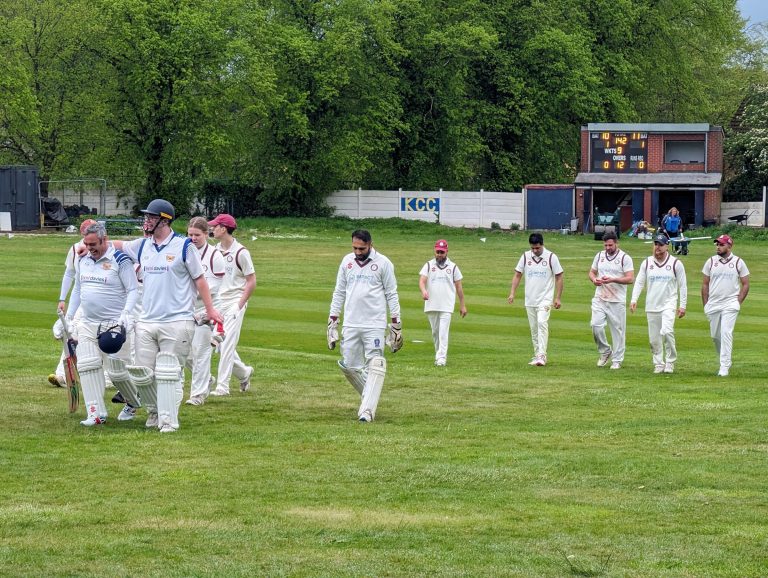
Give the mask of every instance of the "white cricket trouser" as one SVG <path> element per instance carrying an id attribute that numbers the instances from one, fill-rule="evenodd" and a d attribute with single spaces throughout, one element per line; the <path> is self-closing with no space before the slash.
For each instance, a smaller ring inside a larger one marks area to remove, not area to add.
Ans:
<path id="1" fill-rule="evenodd" d="M 211 345 L 212 327 L 206 323 L 195 327 L 190 356 L 187 360 L 186 366 L 191 370 L 191 375 L 190 396 L 200 396 L 207 397 L 209 392 L 211 372 L 211 363 L 213 347 Z"/>
<path id="2" fill-rule="evenodd" d="M 666 363 L 674 363 L 677 359 L 676 343 L 674 333 L 674 326 L 676 314 L 676 309 L 668 309 L 660 312 L 646 312 L 648 324 L 648 331 L 650 344 L 654 365 L 662 365 Z"/>
<path id="3" fill-rule="evenodd" d="M 136 337 L 137 345 L 136 364 L 155 370 L 155 362 L 157 353 L 161 351 L 175 354 L 179 360 L 179 364 L 183 368 L 189 355 L 194 334 L 195 324 L 193 320 L 184 320 L 171 322 L 153 322 L 139 321 L 136 325 Z"/>
<path id="4" fill-rule="evenodd" d="M 342 326 L 341 351 L 344 365 L 351 370 L 363 370 L 365 379 L 367 379 L 367 369 L 370 362 L 374 357 L 383 357 L 385 340 L 385 328 L 361 328 Z"/>
<path id="5" fill-rule="evenodd" d="M 220 357 L 218 365 L 217 388 L 229 392 L 229 383 L 232 376 L 239 380 L 245 379 L 248 375 L 248 368 L 242 361 L 236 349 L 247 307 L 247 302 L 242 309 L 238 310 L 238 302 L 227 304 L 221 303 L 219 310 L 224 319 L 223 327 L 225 336 L 224 340 L 218 347 Z"/>
<path id="6" fill-rule="evenodd" d="M 725 309 L 727 310 L 712 311 L 707 314 L 710 324 L 710 333 L 716 349 L 719 355 L 720 366 L 727 369 L 731 367 L 731 361 L 733 345 L 733 337 L 736 321 L 739 311 L 738 309 Z"/>
<path id="7" fill-rule="evenodd" d="M 429 311 L 426 312 L 431 328 L 433 341 L 436 353 L 435 357 L 436 361 L 445 361 L 447 357 L 448 344 L 449 340 L 449 332 L 452 314 L 451 312 Z"/>
<path id="8" fill-rule="evenodd" d="M 612 349 L 612 360 L 619 363 L 623 362 L 626 346 L 626 304 L 622 302 L 608 302 L 595 297 L 592 301 L 592 315 L 590 323 L 594 339 L 600 354 L 605 354 Z M 608 343 L 606 333 L 606 326 L 610 329 L 612 346 Z"/>
<path id="9" fill-rule="evenodd" d="M 98 329 L 101 324 L 90 322 L 80 319 L 78 323 L 78 348 L 82 351 L 96 352 L 100 358 L 102 369 L 97 372 L 92 379 L 84 379 L 81 374 L 81 384 L 83 388 L 83 395 L 88 396 L 89 392 L 84 390 L 96 387 L 97 391 L 90 396 L 97 398 L 94 400 L 84 398 L 84 402 L 97 401 L 98 413 L 103 416 L 108 416 L 107 406 L 104 400 L 106 363 L 107 354 L 103 353 L 99 348 L 98 343 Z M 127 363 L 131 362 L 130 348 L 125 343 L 121 348 L 113 357 L 121 359 Z M 106 323 L 103 327 L 109 327 Z"/>
<path id="10" fill-rule="evenodd" d="M 552 305 L 550 304 L 532 307 L 526 307 L 531 335 L 532 342 L 535 355 L 546 355 L 548 344 L 548 322 Z"/>

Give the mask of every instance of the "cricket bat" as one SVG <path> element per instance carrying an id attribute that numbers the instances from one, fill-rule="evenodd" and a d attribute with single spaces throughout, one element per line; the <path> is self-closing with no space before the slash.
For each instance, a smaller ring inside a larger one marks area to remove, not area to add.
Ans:
<path id="1" fill-rule="evenodd" d="M 70 333 L 68 324 L 64 314 L 61 310 L 58 315 L 62 322 L 63 328 L 63 344 L 65 357 L 64 362 L 65 378 L 67 386 L 68 404 L 69 413 L 73 413 L 78 410 L 80 398 L 80 380 L 77 368 L 76 343 Z"/>

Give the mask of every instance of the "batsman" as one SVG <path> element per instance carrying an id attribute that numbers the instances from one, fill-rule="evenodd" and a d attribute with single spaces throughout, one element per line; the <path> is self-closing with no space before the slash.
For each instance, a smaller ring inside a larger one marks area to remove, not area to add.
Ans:
<path id="1" fill-rule="evenodd" d="M 372 239 L 368 230 L 357 230 L 352 233 L 352 252 L 343 258 L 339 267 L 328 320 L 327 338 L 329 349 L 334 349 L 339 339 L 338 325 L 343 308 L 343 325 L 341 343 L 342 359 L 337 362 L 343 374 L 361 396 L 358 418 L 360 422 L 370 422 L 374 420 L 386 373 L 387 365 L 384 355 L 384 344 L 388 344 L 394 354 L 403 346 L 400 307 L 394 268 L 390 260 L 372 247 Z"/>

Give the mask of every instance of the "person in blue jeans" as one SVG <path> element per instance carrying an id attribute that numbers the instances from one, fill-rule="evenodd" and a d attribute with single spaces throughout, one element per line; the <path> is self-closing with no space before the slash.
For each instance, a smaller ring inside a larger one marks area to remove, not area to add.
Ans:
<path id="1" fill-rule="evenodd" d="M 661 224 L 666 235 L 671 239 L 682 236 L 683 234 L 683 224 L 678 210 L 676 207 L 672 207 L 664 217 Z M 688 254 L 688 242 L 673 242 L 672 244 L 676 254 Z"/>

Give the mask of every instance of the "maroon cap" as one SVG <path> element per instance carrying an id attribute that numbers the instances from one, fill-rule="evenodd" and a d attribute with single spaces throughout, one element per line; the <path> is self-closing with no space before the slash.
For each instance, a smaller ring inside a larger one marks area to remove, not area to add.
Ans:
<path id="1" fill-rule="evenodd" d="M 228 228 L 236 229 L 237 227 L 236 221 L 231 215 L 227 214 L 220 214 L 212 220 L 207 223 L 211 227 L 218 225 L 222 225 Z"/>
<path id="2" fill-rule="evenodd" d="M 434 248 L 436 250 L 441 250 L 447 252 L 448 250 L 448 244 L 446 240 L 441 239 L 436 242 Z"/>
<path id="3" fill-rule="evenodd" d="M 713 243 L 720 244 L 727 244 L 732 246 L 733 242 L 730 236 L 725 234 L 723 234 L 715 239 Z"/>

